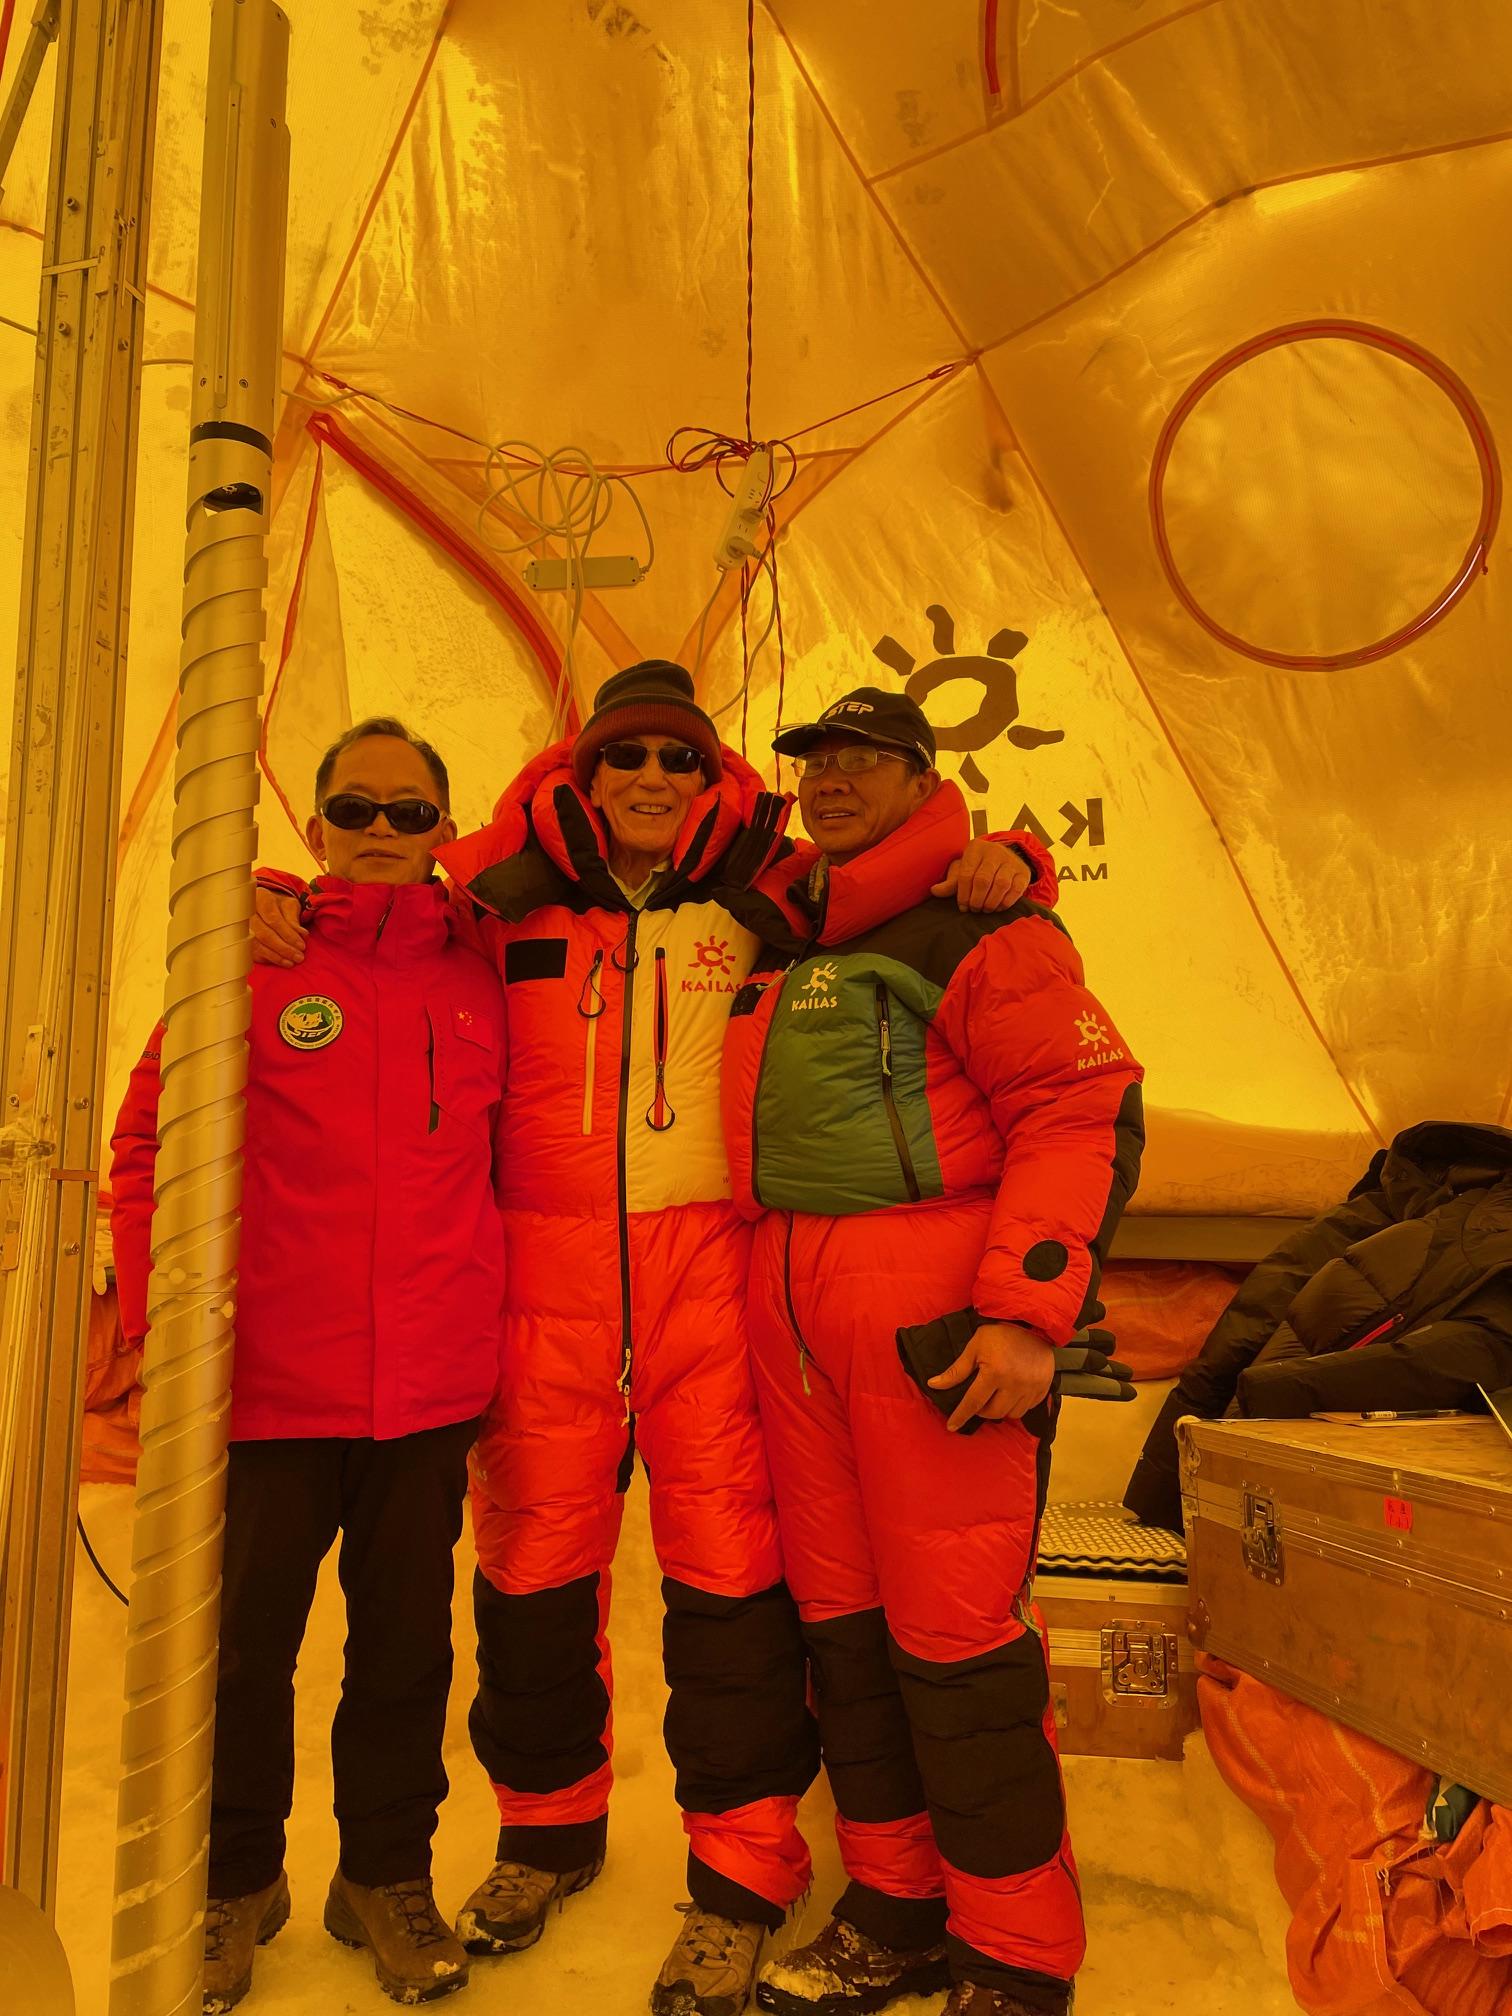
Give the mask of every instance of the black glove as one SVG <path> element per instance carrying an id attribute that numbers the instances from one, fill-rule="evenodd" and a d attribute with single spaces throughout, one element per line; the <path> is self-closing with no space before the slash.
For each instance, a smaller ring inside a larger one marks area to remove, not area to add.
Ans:
<path id="1" fill-rule="evenodd" d="M 1072 1344 L 1058 1349 L 1055 1388 L 1064 1397 L 1081 1397 L 1104 1401 L 1127 1402 L 1135 1398 L 1132 1369 L 1111 1357 L 1093 1344 Z M 1103 1337 L 1109 1345 L 1114 1341 L 1107 1333 L 1091 1332 L 1092 1337 Z"/>

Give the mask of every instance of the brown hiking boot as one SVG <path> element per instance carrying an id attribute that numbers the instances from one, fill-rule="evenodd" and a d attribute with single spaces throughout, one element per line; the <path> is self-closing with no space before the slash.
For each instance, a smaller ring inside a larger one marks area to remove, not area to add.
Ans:
<path id="1" fill-rule="evenodd" d="M 516 1861 L 500 1860 L 469 1897 L 456 1920 L 456 1936 L 472 1955 L 503 1955 L 530 1948 L 542 1937 L 550 1907 L 587 1887 L 603 1869 L 602 1857 L 583 1868 L 565 1873 L 548 1872 Z"/>
<path id="2" fill-rule="evenodd" d="M 652 1989 L 650 2001 L 651 2016 L 740 2016 L 747 2007 L 766 1930 L 761 1923 L 736 1920 L 706 1911 L 690 1903 L 678 1907 L 684 1914 L 684 1925 Z"/>
<path id="3" fill-rule="evenodd" d="M 1043 2016 L 1041 2012 L 1008 1993 L 973 1982 L 958 1982 L 953 1985 L 941 2016 Z"/>
<path id="4" fill-rule="evenodd" d="M 469 1969 L 467 1956 L 437 1911 L 429 1877 L 370 1887 L 352 1883 L 338 1870 L 332 1881 L 323 1917 L 327 1931 L 344 1945 L 368 1948 L 373 1954 L 378 1983 L 392 2000 L 410 2006 L 455 1992 L 467 1984 Z"/>
<path id="5" fill-rule="evenodd" d="M 272 1885 L 249 1895 L 227 1899 L 207 1898 L 204 1923 L 203 2016 L 224 2016 L 246 1996 L 251 1985 L 255 1948 L 270 1941 L 285 1924 L 290 1914 L 290 1895 L 286 1876 L 282 1871 Z"/>
<path id="6" fill-rule="evenodd" d="M 761 1972 L 756 1991 L 757 2006 L 778 2016 L 866 2016 L 904 1995 L 931 1995 L 949 1986 L 948 1962 L 944 1945 L 909 1952 L 882 1946 L 845 1920 L 832 1917 L 814 1939 L 767 1963 Z"/>

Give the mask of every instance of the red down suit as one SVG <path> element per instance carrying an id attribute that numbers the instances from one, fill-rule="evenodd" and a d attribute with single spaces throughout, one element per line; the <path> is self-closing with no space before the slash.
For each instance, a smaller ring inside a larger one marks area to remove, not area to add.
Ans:
<path id="1" fill-rule="evenodd" d="M 1043 1643 L 1029 1594 L 1056 1404 L 958 1436 L 902 1368 L 895 1333 L 963 1310 L 1028 1326 L 1060 1345 L 1096 1315 L 1100 1258 L 1136 1179 L 1142 1139 L 1138 1064 L 1084 979 L 1077 954 L 1055 918 L 1031 901 L 992 916 L 961 915 L 950 902 L 899 903 L 899 890 L 936 876 L 965 840 L 966 807 L 949 783 L 879 846 L 814 882 L 814 942 L 794 964 L 755 975 L 734 1002 L 726 1047 L 725 1130 L 738 1199 L 759 1218 L 752 1258 L 751 1339 L 788 1579 L 801 1611 L 848 1887 L 837 1913 L 884 1943 L 913 1948 L 947 1941 L 953 1973 L 1060 2016 L 1084 1948 L 1082 1914 L 1065 1818 Z"/>
<path id="2" fill-rule="evenodd" d="M 252 968 L 241 1248 L 230 1430 L 232 1441 L 325 1437 L 388 1440 L 470 1420 L 481 1413 L 497 1383 L 504 1254 L 492 1185 L 505 1069 L 502 993 L 492 968 L 461 940 L 441 883 L 397 887 L 319 878 L 302 913 L 309 932 L 306 960 L 294 971 L 261 964 Z M 160 1030 L 132 1073 L 112 1143 L 113 1237 L 123 1328 L 134 1342 L 145 1336 L 157 1148 Z"/>
<path id="3" fill-rule="evenodd" d="M 652 1537 L 664 1577 L 667 1738 L 690 1844 L 689 1886 L 696 1903 L 729 1916 L 775 1922 L 810 1877 L 795 1810 L 818 1765 L 798 1616 L 784 1582 L 744 1319 L 751 1228 L 733 1203 L 720 1126 L 719 1072 L 730 1002 L 752 968 L 766 922 L 782 928 L 780 913 L 749 884 L 779 850 L 788 808 L 729 750 L 722 779 L 693 801 L 670 866 L 638 910 L 608 871 L 602 825 L 575 784 L 564 745 L 539 757 L 504 795 L 490 827 L 440 850 L 442 864 L 480 912 L 503 978 L 511 1058 L 500 1159 L 508 1280 L 500 1388 L 474 1451 L 472 1501 L 480 1566 L 475 1586 L 480 1682 L 470 1721 L 476 1751 L 494 1783 L 503 1824 L 499 1856 L 566 1872 L 603 1855 L 611 1774 L 609 1574 L 635 1452 L 648 1472 Z"/>

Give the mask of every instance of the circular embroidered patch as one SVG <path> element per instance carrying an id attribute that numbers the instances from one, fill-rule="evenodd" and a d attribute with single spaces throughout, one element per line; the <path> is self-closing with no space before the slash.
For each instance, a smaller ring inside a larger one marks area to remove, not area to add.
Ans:
<path id="1" fill-rule="evenodd" d="M 332 1042 L 341 1034 L 344 1019 L 342 1010 L 334 1000 L 321 995 L 304 995 L 291 1003 L 281 1012 L 278 1025 L 281 1036 L 292 1047 L 305 1051 L 319 1050 Z"/>

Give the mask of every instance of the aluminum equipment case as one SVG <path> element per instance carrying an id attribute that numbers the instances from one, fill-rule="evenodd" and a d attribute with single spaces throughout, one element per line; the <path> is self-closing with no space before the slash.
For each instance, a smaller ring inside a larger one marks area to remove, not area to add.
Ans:
<path id="1" fill-rule="evenodd" d="M 1500 1803 L 1512 1804 L 1512 1716 L 1508 1712 L 1508 1677 L 1512 1668 L 1512 1443 L 1494 1418 L 1465 1415 L 1390 1424 L 1328 1419 L 1181 1421 L 1179 1431 L 1193 1639 L 1197 1645 L 1444 1776 Z"/>
<path id="2" fill-rule="evenodd" d="M 1195 1656 L 1189 1640 L 1185 1550 L 1179 1536 L 1136 1526 L 1121 1506 L 1108 1502 L 1050 1504 L 1042 1522 L 1034 1597 L 1047 1631 L 1052 1699 L 1060 1749 L 1065 1755 L 1181 1759 L 1184 1738 L 1197 1726 Z"/>

